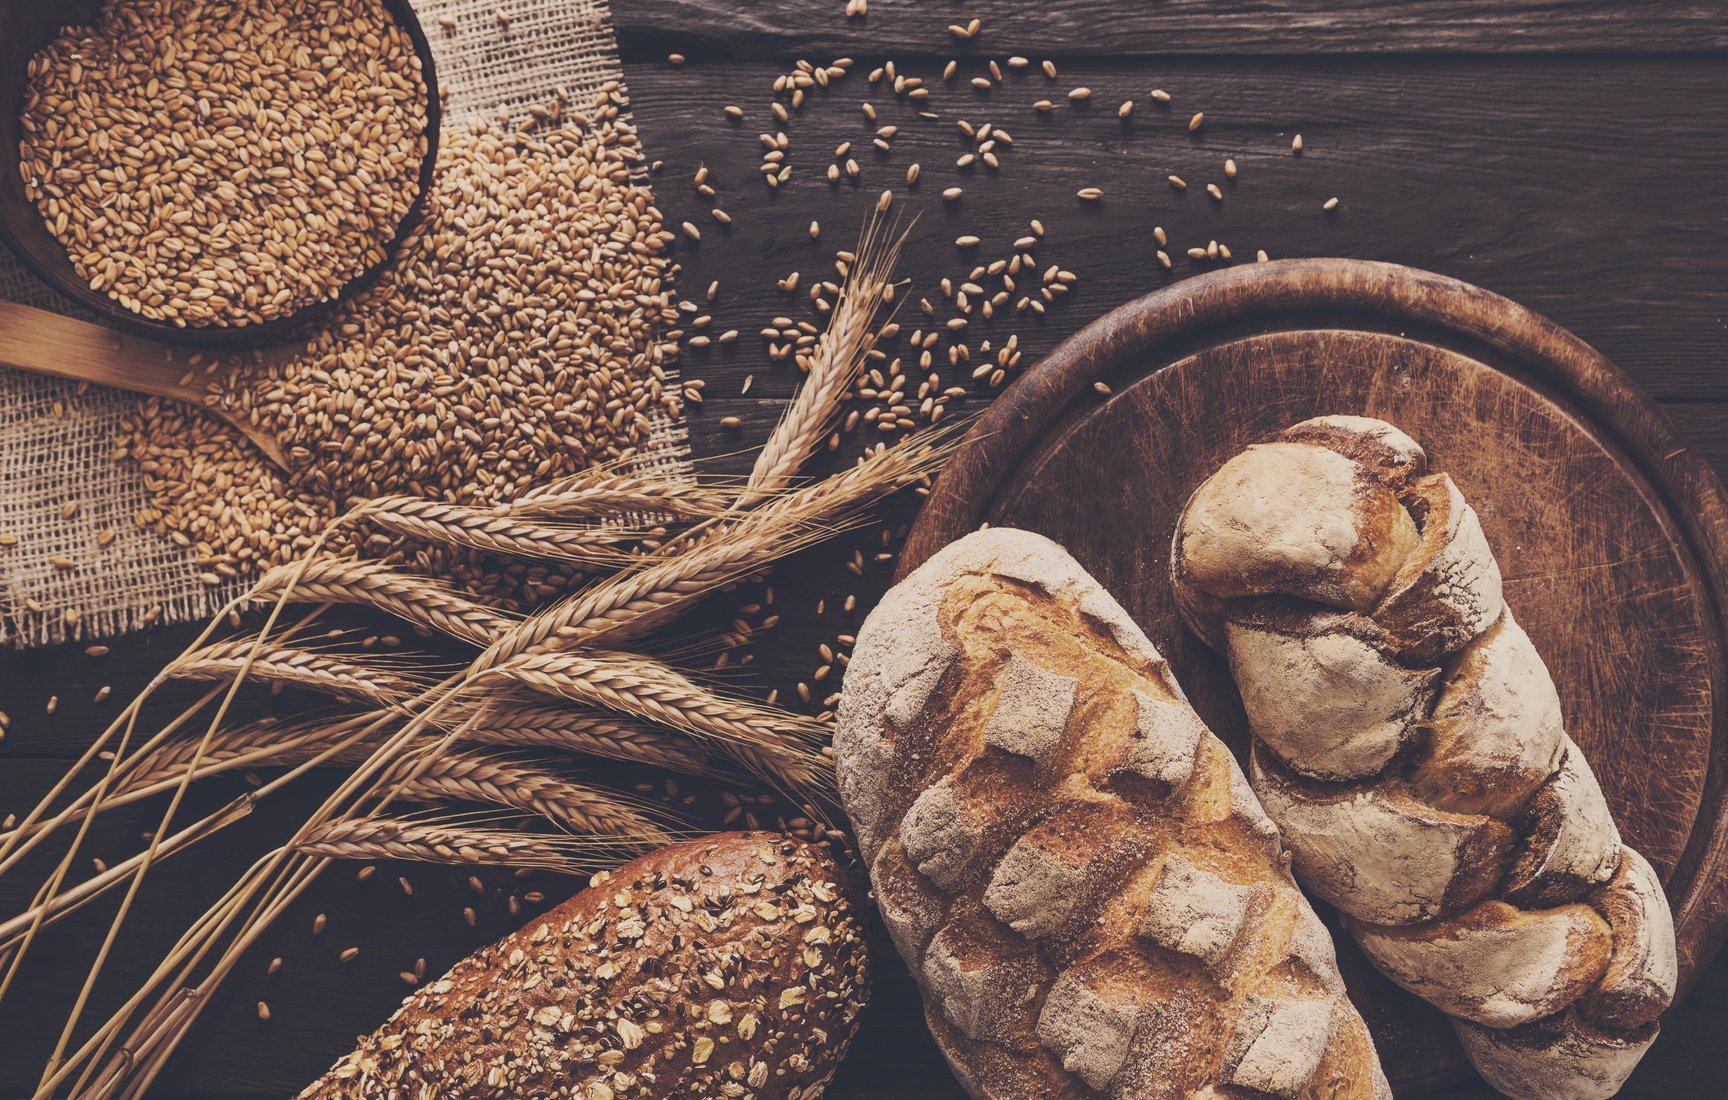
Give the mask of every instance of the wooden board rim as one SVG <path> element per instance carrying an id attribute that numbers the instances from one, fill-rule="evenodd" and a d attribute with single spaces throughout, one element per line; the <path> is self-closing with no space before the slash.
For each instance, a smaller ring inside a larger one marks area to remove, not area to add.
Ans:
<path id="1" fill-rule="evenodd" d="M 1196 276 L 1120 306 L 1078 331 L 1008 387 L 972 425 L 942 472 L 909 532 L 896 575 L 901 577 L 955 538 L 979 526 L 1017 468 L 1017 461 L 1080 402 L 1097 402 L 1094 383 L 1128 370 L 1150 352 L 1219 328 L 1240 333 L 1261 332 L 1317 315 L 1354 320 L 1365 328 L 1396 333 L 1410 327 L 1441 331 L 1513 358 L 1592 416 L 1592 426 L 1606 431 L 1652 487 L 1702 576 L 1714 621 L 1722 622 L 1728 601 L 1728 492 L 1704 460 L 1683 441 L 1664 413 L 1618 368 L 1577 337 L 1546 318 L 1490 291 L 1442 275 L 1391 263 L 1337 258 L 1302 258 L 1247 265 Z M 1673 877 L 1683 879 L 1683 892 L 1673 898 L 1683 992 L 1714 956 L 1728 931 L 1728 735 L 1721 703 L 1712 717 L 1712 760 L 1695 826 Z M 1728 677 L 1718 660 L 1710 672 L 1718 701 L 1728 690 Z"/>

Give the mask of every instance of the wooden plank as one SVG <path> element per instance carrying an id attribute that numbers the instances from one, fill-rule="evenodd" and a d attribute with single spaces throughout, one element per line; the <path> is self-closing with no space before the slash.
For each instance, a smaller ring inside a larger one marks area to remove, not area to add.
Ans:
<path id="1" fill-rule="evenodd" d="M 1728 482 L 1728 405 L 1712 403 L 1666 403 L 1662 405 L 1663 411 L 1675 422 L 1684 438 L 1691 443 L 1724 480 Z"/>
<path id="2" fill-rule="evenodd" d="M 1718 470 L 1728 469 L 1728 385 L 1720 303 L 1728 289 L 1728 257 L 1720 215 L 1728 190 L 1728 118 L 1697 106 L 1722 101 L 1728 74 L 1715 58 L 1431 59 L 1064 61 L 1060 92 L 1082 82 L 1097 88 L 1093 111 L 1039 119 L 1028 104 L 1047 93 L 1041 75 L 986 97 L 964 85 L 931 93 L 944 121 L 928 124 L 852 76 L 812 100 L 790 125 L 794 177 L 771 194 L 756 173 L 774 63 L 696 64 L 673 70 L 661 60 L 677 43 L 638 41 L 627 74 L 647 149 L 668 162 L 655 187 L 672 220 L 701 224 L 703 242 L 679 245 L 683 294 L 696 301 L 718 279 L 711 331 L 740 330 L 733 344 L 686 351 L 683 370 L 710 383 L 690 422 L 695 448 L 715 469 L 743 470 L 798 378 L 790 363 L 768 361 L 757 330 L 775 314 L 817 319 L 806 298 L 780 294 L 773 281 L 795 268 L 812 278 L 852 236 L 880 189 L 893 186 L 899 207 L 921 211 L 903 268 L 917 283 L 902 309 L 907 333 L 925 322 L 916 305 L 942 275 L 965 275 L 971 261 L 952 244 L 957 234 L 976 231 L 995 256 L 1037 215 L 1048 224 L 1038 259 L 1076 270 L 1081 281 L 1045 315 L 976 323 L 971 343 L 1019 334 L 1028 364 L 1103 310 L 1165 283 L 1151 256 L 1150 227 L 1163 224 L 1184 244 L 1216 237 L 1247 253 L 1357 255 L 1429 267 L 1500 291 L 1572 328 L 1662 398 Z M 476 931 L 461 922 L 464 875 L 423 867 L 413 900 L 392 897 L 395 870 L 380 870 L 376 892 L 354 893 L 350 868 L 310 904 L 370 925 L 365 972 L 329 961 L 341 945 L 311 939 L 300 910 L 259 951 L 157 1092 L 160 1098 L 264 1097 L 291 1094 L 384 1017 L 403 989 L 394 972 L 421 953 L 434 968 L 509 926 L 497 893 Z M 0 655 L 0 706 L 13 714 L 13 731 L 0 746 L 0 817 L 46 785 L 68 755 L 192 634 L 180 628 L 115 642 L 110 657 L 84 658 L 77 647 Z M 798 555 L 772 572 L 782 623 L 756 646 L 759 673 L 726 678 L 739 691 L 791 690 L 817 667 L 816 646 L 856 629 L 860 616 L 839 610 L 849 593 L 867 610 L 892 573 L 873 527 Z M 962 1097 L 927 1038 L 916 998 L 890 948 L 883 945 L 878 996 L 830 1095 L 843 1100 Z M 1714 1040 L 1728 1018 L 1728 964 L 1720 961 L 1672 1018 L 1632 1088 L 1673 1097 L 1714 1096 L 1728 1060 Z M 1006 124 L 1016 140 L 998 175 L 954 170 L 962 146 L 951 121 L 958 115 Z M 39 957 L 54 971 L 42 995 L 64 999 L 89 948 L 71 936 Z M 838 141 L 853 140 L 863 172 L 858 185 L 831 191 L 818 175 Z M 759 586 L 715 597 L 708 615 L 688 622 L 679 639 L 713 636 Z M 698 162 L 709 163 L 735 227 L 726 234 L 688 184 Z M 878 158 L 856 104 L 869 97 L 901 131 L 890 154 Z M 1199 191 L 1229 154 L 1243 173 L 1218 210 Z M 28 1058 L 0 1064 L 0 1098 L 15 1098 L 34 1080 Z M 196 910 L 188 899 L 151 910 L 164 929 L 180 928 Z M 1109 191 L 1098 210 L 1073 199 L 1082 176 Z M 53 1021 L 31 1021 L 16 1046 L 38 1051 Z M 237 866 L 238 849 L 186 867 L 182 874 Z M 1158 85 L 1177 95 L 1167 115 L 1152 112 L 1144 96 Z M 1114 118 L 1115 104 L 1133 95 L 1140 106 L 1126 131 Z M 1179 197 L 1161 181 L 1168 170 L 1186 173 L 1194 187 Z M 285 952 L 294 969 L 266 980 L 262 963 Z M 1310 149 L 1301 161 L 1287 156 L 1289 134 L 1300 128 Z M 1209 123 L 1191 140 L 1182 123 L 1202 107 Z M 730 101 L 751 115 L 737 128 L 719 115 Z M 967 193 L 952 209 L 936 197 L 954 183 Z M 838 27 L 840 0 L 810 8 Z M 909 521 L 912 498 L 889 509 L 895 527 Z M 1330 193 L 1344 200 L 1333 220 L 1317 209 Z M 253 1003 L 270 1000 L 274 1022 L 259 1026 Z M 909 191 L 903 173 L 914 158 L 925 173 Z M 699 806 L 695 822 L 718 827 L 722 815 Z M 761 19 L 752 6 L 732 6 L 729 19 Z M 854 549 L 866 557 L 861 577 L 845 569 Z M 88 701 L 103 682 L 115 690 L 100 707 Z M 853 438 L 833 461 L 849 461 L 864 440 Z M 633 0 L 619 14 L 632 19 L 651 5 Z M 53 720 L 42 709 L 51 693 L 62 697 Z M 544 879 L 554 898 L 575 884 Z M 805 233 L 811 218 L 823 224 L 820 243 Z M 941 55 L 918 70 L 937 77 Z"/>
<path id="3" fill-rule="evenodd" d="M 1067 0 L 1057 3 L 872 0 L 865 18 L 846 18 L 844 0 L 778 0 L 771 4 L 740 4 L 730 0 L 617 0 L 612 9 L 622 51 L 627 60 L 663 58 L 673 49 L 703 60 L 836 56 L 959 56 L 1102 57 L 1444 52 L 1499 53 L 1590 52 L 1686 53 L 1728 48 L 1728 23 L 1719 4 L 1700 2 L 1585 0 L 1372 0 L 1344 5 L 1332 0 L 1160 0 L 1154 3 L 1123 3 L 1119 0 Z M 981 20 L 977 36 L 958 40 L 946 28 Z"/>
<path id="4" fill-rule="evenodd" d="M 774 67 L 761 63 L 627 67 L 645 147 L 664 160 L 655 188 L 670 221 L 700 225 L 703 241 L 678 243 L 686 287 L 721 283 L 712 328 L 741 330 L 737 344 L 688 353 L 685 371 L 717 376 L 710 393 L 735 392 L 743 373 L 755 372 L 753 396 L 789 369 L 762 361 L 757 330 L 776 313 L 808 318 L 808 280 L 832 277 L 833 250 L 848 246 L 882 188 L 896 192 L 896 210 L 918 217 L 903 268 L 914 281 L 901 320 L 918 328 L 917 298 L 935 294 L 940 276 L 964 278 L 977 259 L 1003 257 L 1035 216 L 1047 226 L 1036 259 L 1073 270 L 1080 279 L 1047 316 L 1015 315 L 969 326 L 970 344 L 1018 332 L 1030 363 L 1091 316 L 1213 263 L 1188 261 L 1183 250 L 1218 239 L 1244 259 L 1262 247 L 1274 256 L 1331 255 L 1390 260 L 1454 276 L 1506 295 L 1574 330 L 1661 400 L 1728 400 L 1719 302 L 1728 285 L 1728 116 L 1692 107 L 1728 98 L 1728 66 L 1710 59 L 1531 59 L 1510 67 L 1487 59 L 1368 59 L 1142 64 L 1102 61 L 1069 67 L 1058 83 L 1018 76 L 991 94 L 936 82 L 929 121 L 857 72 L 814 94 L 786 126 L 792 177 L 775 192 L 761 184 L 759 132 L 778 130 L 767 110 Z M 954 126 L 960 118 L 1010 129 L 999 172 L 954 167 L 969 145 Z M 689 181 L 703 163 L 733 226 L 717 226 Z M 859 178 L 831 186 L 823 175 L 841 141 L 862 167 Z M 888 154 L 873 149 L 861 102 L 875 103 L 881 124 L 899 126 Z M 1154 226 L 1168 230 L 1175 274 L 1155 263 Z M 1068 107 L 1064 93 L 1077 85 L 1093 89 L 1089 110 Z M 804 281 L 797 295 L 779 294 L 773 280 L 798 269 Z M 1065 102 L 1051 114 L 1032 110 L 1032 100 L 1050 95 Z M 729 124 L 720 113 L 726 103 L 742 106 L 746 119 Z M 1174 100 L 1159 110 L 1145 97 L 1157 85 Z M 1103 202 L 1078 201 L 1080 186 L 1101 187 Z M 1116 106 L 1133 97 L 1133 121 L 1118 121 Z M 955 248 L 959 234 L 979 235 L 979 249 Z M 1234 184 L 1222 174 L 1226 156 L 1241 168 Z M 1206 114 L 1197 135 L 1185 129 L 1195 110 Z M 1173 172 L 1190 184 L 1180 194 L 1164 181 Z M 1204 184 L 1224 187 L 1223 202 L 1207 199 Z M 948 186 L 965 188 L 957 203 L 939 198 Z M 917 161 L 920 182 L 908 189 L 904 173 Z M 823 226 L 820 243 L 805 235 L 812 219 Z M 1304 135 L 1303 155 L 1290 154 L 1293 134 Z"/>

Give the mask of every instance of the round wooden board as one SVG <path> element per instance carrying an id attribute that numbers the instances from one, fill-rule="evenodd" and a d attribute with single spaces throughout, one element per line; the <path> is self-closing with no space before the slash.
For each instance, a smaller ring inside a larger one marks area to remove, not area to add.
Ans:
<path id="1" fill-rule="evenodd" d="M 1058 540 L 1117 597 L 1167 656 L 1203 718 L 1240 754 L 1247 729 L 1227 668 L 1181 624 L 1166 579 L 1174 520 L 1193 488 L 1238 450 L 1300 420 L 1325 413 L 1356 413 L 1389 419 L 1425 445 L 1435 469 L 1448 471 L 1477 510 L 1505 574 L 1507 599 L 1543 654 L 1560 689 L 1569 731 L 1590 756 L 1625 836 L 1662 871 L 1675 909 L 1683 985 L 1712 957 L 1728 916 L 1728 834 L 1723 823 L 1728 727 L 1723 705 L 1728 596 L 1728 499 L 1714 474 L 1619 370 L 1569 333 L 1498 295 L 1430 273 L 1382 263 L 1321 259 L 1249 265 L 1191 279 L 1121 307 L 1076 335 L 1012 385 L 975 424 L 944 471 L 908 537 L 902 572 L 981 524 L 1027 528 Z M 1345 941 L 1339 954 L 1401 1096 L 1456 1082 L 1470 1072 L 1439 1012 L 1380 978 Z"/>

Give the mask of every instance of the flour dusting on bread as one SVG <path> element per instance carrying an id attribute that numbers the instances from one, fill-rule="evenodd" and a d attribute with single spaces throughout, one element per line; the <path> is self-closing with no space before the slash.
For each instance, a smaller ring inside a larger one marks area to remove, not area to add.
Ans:
<path id="1" fill-rule="evenodd" d="M 1394 980 L 1447 1012 L 1476 1065 L 1493 1085 L 1521 1100 L 1612 1095 L 1654 1036 L 1657 1017 L 1672 999 L 1673 921 L 1643 858 L 1622 844 L 1599 783 L 1579 747 L 1566 734 L 1556 684 L 1505 601 L 1504 580 L 1478 515 L 1450 475 L 1429 472 L 1422 448 L 1391 425 L 1364 417 L 1324 416 L 1298 424 L 1228 460 L 1193 492 L 1173 535 L 1170 576 L 1179 609 L 1197 635 L 1226 656 L 1254 735 L 1253 784 L 1292 850 L 1301 882 L 1340 909 L 1369 958 Z"/>
<path id="2" fill-rule="evenodd" d="M 1328 935 L 1293 884 L 1276 827 L 1260 806 L 1240 768 L 1194 713 L 1151 642 L 1104 589 L 1055 544 L 1026 532 L 997 529 L 970 535 L 935 555 L 891 591 L 860 631 L 839 711 L 835 752 L 840 782 L 889 930 L 920 981 L 932 1034 L 970 1093 L 986 1100 L 1246 1096 L 1248 1089 L 1289 1100 L 1382 1100 L 1390 1096 L 1364 1023 L 1347 1001 Z M 931 665 L 940 663 L 939 687 L 888 716 L 902 686 Z"/>

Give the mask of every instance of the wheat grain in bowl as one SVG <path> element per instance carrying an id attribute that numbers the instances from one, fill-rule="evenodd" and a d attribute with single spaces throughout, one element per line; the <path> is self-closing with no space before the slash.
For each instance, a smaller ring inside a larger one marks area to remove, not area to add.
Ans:
<path id="1" fill-rule="evenodd" d="M 68 28 L 31 59 L 20 119 L 20 169 L 27 193 L 89 287 L 144 318 L 184 327 L 237 326 L 281 319 L 329 299 L 377 262 L 414 203 L 428 146 L 426 84 L 412 39 L 378 0 L 106 0 L 94 26 Z"/>

